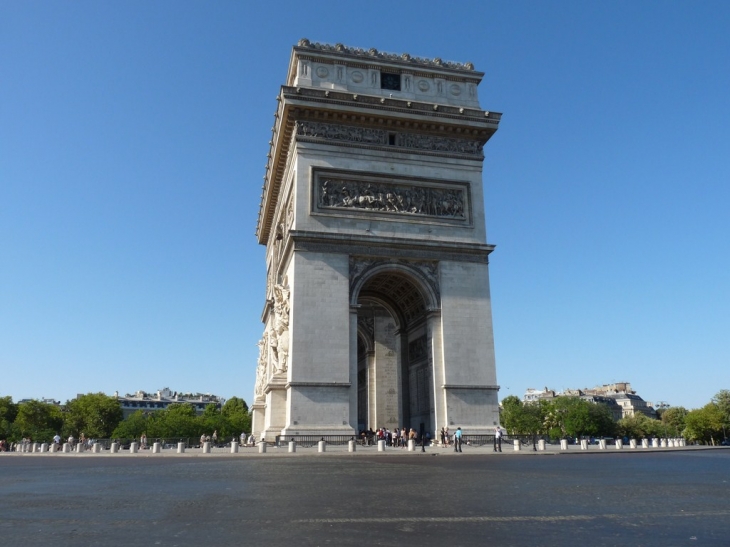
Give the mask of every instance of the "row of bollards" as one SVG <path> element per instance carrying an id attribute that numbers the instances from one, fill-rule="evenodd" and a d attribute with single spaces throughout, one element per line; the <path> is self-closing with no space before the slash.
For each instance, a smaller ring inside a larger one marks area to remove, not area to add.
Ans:
<path id="1" fill-rule="evenodd" d="M 658 448 L 681 447 L 686 446 L 686 442 L 683 438 L 663 439 L 652 438 L 651 441 L 651 448 Z M 589 441 L 583 438 L 580 442 L 580 450 L 589 450 Z M 599 450 L 603 450 L 607 449 L 607 443 L 605 439 L 598 439 L 598 446 Z M 624 443 L 622 439 L 615 439 L 615 449 L 620 450 L 624 448 Z M 563 438 L 560 442 L 560 449 L 564 451 L 568 450 L 568 441 Z M 647 439 L 641 439 L 641 448 L 646 449 L 650 448 L 650 441 Z M 636 449 L 638 444 L 636 439 L 629 439 L 629 449 Z M 545 450 L 544 441 L 538 441 L 538 450 Z M 515 441 L 517 444 L 519 441 Z"/>

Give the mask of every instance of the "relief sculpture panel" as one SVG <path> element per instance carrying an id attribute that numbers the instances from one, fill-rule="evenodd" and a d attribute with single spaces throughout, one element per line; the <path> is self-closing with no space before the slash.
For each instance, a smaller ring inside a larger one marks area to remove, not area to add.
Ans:
<path id="1" fill-rule="evenodd" d="M 316 206 L 320 211 L 335 210 L 352 210 L 360 212 L 376 212 L 461 221 L 467 220 L 467 187 L 463 184 L 444 185 L 438 186 L 425 184 L 382 181 L 375 178 L 358 178 L 333 174 L 318 173 L 315 178 L 316 190 Z"/>

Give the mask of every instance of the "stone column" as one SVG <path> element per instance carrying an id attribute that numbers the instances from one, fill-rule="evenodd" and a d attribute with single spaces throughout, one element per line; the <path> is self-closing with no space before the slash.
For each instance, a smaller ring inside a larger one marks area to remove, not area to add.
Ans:
<path id="1" fill-rule="evenodd" d="M 260 438 L 265 427 L 265 412 L 266 406 L 265 401 L 255 401 L 251 407 L 252 413 L 252 433 L 255 438 Z"/>
<path id="2" fill-rule="evenodd" d="M 358 313 L 359 305 L 350 305 L 349 328 L 349 377 L 350 381 L 349 396 L 349 424 L 356 433 L 358 432 L 358 330 Z M 366 430 L 369 424 L 365 424 Z"/>
<path id="3" fill-rule="evenodd" d="M 441 324 L 441 315 L 440 310 L 429 310 L 427 313 L 427 346 L 429 353 L 429 361 L 432 366 L 434 418 L 433 428 L 436 435 L 438 435 L 442 428 L 449 427 L 446 404 L 446 396 L 444 386 L 445 380 Z M 456 428 L 450 427 L 451 431 Z"/>

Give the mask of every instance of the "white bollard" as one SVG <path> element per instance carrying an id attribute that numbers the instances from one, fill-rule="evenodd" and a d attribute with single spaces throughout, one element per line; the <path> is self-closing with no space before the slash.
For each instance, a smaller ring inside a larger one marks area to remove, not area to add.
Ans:
<path id="1" fill-rule="evenodd" d="M 111 453 L 115 454 L 119 452 L 119 443 L 114 442 L 114 443 L 111 444 L 110 451 Z"/>
<path id="2" fill-rule="evenodd" d="M 588 450 L 588 441 L 585 439 L 581 439 L 580 443 L 581 449 L 582 450 Z"/>
<path id="3" fill-rule="evenodd" d="M 563 450 L 568 450 L 568 443 L 566 439 L 561 439 L 560 442 L 560 449 Z"/>
<path id="4" fill-rule="evenodd" d="M 660 443 L 660 447 L 662 448 L 666 448 L 667 447 L 667 443 L 666 439 L 661 439 Z"/>
<path id="5" fill-rule="evenodd" d="M 543 439 L 538 440 L 537 448 L 538 446 L 538 451 L 545 451 L 546 449 L 546 443 L 544 439 Z"/>
<path id="6" fill-rule="evenodd" d="M 138 446 L 139 446 L 137 442 L 132 442 L 130 445 L 130 450 L 129 448 L 130 453 L 134 454 L 138 453 Z"/>
<path id="7" fill-rule="evenodd" d="M 632 449 L 636 449 L 637 447 L 637 443 L 635 439 L 631 439 L 630 442 L 630 448 Z"/>
<path id="8" fill-rule="evenodd" d="M 79 442 L 76 446 L 75 452 L 76 451 L 77 453 L 81 453 L 84 451 L 84 447 L 83 443 Z"/>
<path id="9" fill-rule="evenodd" d="M 290 440 L 288 444 L 288 452 L 291 453 L 295 453 L 296 451 L 296 444 L 294 440 Z"/>
<path id="10" fill-rule="evenodd" d="M 615 444 L 615 448 L 621 450 L 619 449 L 623 449 L 623 440 L 621 439 L 616 439 Z"/>
<path id="11" fill-rule="evenodd" d="M 40 452 L 43 453 L 49 452 L 48 451 L 48 447 L 50 446 L 46 443 L 42 443 L 40 446 Z"/>
<path id="12" fill-rule="evenodd" d="M 238 453 L 239 449 L 239 443 L 235 441 L 234 440 L 231 444 L 231 453 Z"/>
<path id="13" fill-rule="evenodd" d="M 211 453 L 211 443 L 209 442 L 204 442 L 202 446 L 202 452 L 207 454 Z"/>
<path id="14" fill-rule="evenodd" d="M 352 440 L 348 441 L 348 452 L 355 452 L 356 450 L 356 444 L 357 444 L 355 440 Z"/>
<path id="15" fill-rule="evenodd" d="M 157 454 L 161 453 L 161 444 L 158 442 L 154 442 L 153 445 L 152 449 L 152 453 Z"/>
<path id="16" fill-rule="evenodd" d="M 326 450 L 326 441 L 322 440 L 321 439 L 318 443 L 318 452 L 320 453 L 324 453 Z"/>
<path id="17" fill-rule="evenodd" d="M 680 447 L 684 447 L 686 446 L 686 442 L 684 438 L 679 439 Z"/>
<path id="18" fill-rule="evenodd" d="M 385 440 L 379 440 L 377 446 L 377 451 L 380 452 L 384 452 L 386 449 L 386 444 Z"/>
<path id="19" fill-rule="evenodd" d="M 38 443 L 34 442 L 35 443 L 32 443 L 31 453 L 35 453 L 39 451 L 38 446 L 39 446 Z"/>
<path id="20" fill-rule="evenodd" d="M 599 449 L 601 450 L 605 450 L 606 448 L 606 443 L 605 439 L 599 439 Z"/>
<path id="21" fill-rule="evenodd" d="M 415 451 L 415 441 L 414 439 L 410 439 L 408 440 L 407 451 L 411 452 Z"/>
<path id="22" fill-rule="evenodd" d="M 641 445 L 643 449 L 649 448 L 649 443 L 648 439 L 644 438 L 641 442 L 642 443 Z"/>
<path id="23" fill-rule="evenodd" d="M 651 443 L 652 448 L 658 448 L 659 446 L 659 440 L 656 438 L 652 438 Z"/>
<path id="24" fill-rule="evenodd" d="M 101 452 L 101 445 L 98 443 L 94 443 L 92 446 L 92 453 L 93 453 L 97 454 Z"/>
<path id="25" fill-rule="evenodd" d="M 177 447 L 177 453 L 180 454 L 184 453 L 185 451 L 185 443 L 183 442 L 178 442 Z"/>
<path id="26" fill-rule="evenodd" d="M 513 451 L 520 451 L 521 449 L 521 445 L 520 440 L 515 439 L 514 441 L 513 439 Z"/>
<path id="27" fill-rule="evenodd" d="M 259 453 L 266 453 L 267 446 L 265 440 L 262 439 L 259 443 L 258 449 L 259 447 Z"/>
<path id="28" fill-rule="evenodd" d="M 70 447 L 69 443 L 63 443 L 62 452 L 65 453 L 69 453 L 70 451 Z"/>

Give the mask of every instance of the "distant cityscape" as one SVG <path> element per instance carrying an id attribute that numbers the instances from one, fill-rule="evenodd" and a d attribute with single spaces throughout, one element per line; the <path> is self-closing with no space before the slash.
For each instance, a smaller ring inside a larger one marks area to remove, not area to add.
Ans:
<path id="1" fill-rule="evenodd" d="M 166 387 L 153 392 L 138 391 L 132 394 L 120 396 L 117 390 L 113 396 L 120 402 L 124 420 L 138 410 L 150 411 L 163 410 L 172 404 L 189 404 L 193 406 L 197 415 L 202 415 L 208 405 L 214 405 L 220 409 L 227 399 L 212 394 L 176 392 Z M 58 406 L 62 406 L 61 402 L 54 399 L 43 398 L 38 400 L 43 403 Z M 31 399 L 18 400 L 18 405 L 31 401 Z M 83 395 L 78 393 L 77 397 Z"/>
<path id="2" fill-rule="evenodd" d="M 652 403 L 644 401 L 631 387 L 629 382 L 618 382 L 603 385 L 592 388 L 574 389 L 566 389 L 560 392 L 546 388 L 542 390 L 528 388 L 523 397 L 523 402 L 535 402 L 541 400 L 550 400 L 560 397 L 577 397 L 593 403 L 601 403 L 607 405 L 611 411 L 615 421 L 625 418 L 642 414 L 650 418 L 657 418 L 657 413 Z"/>

